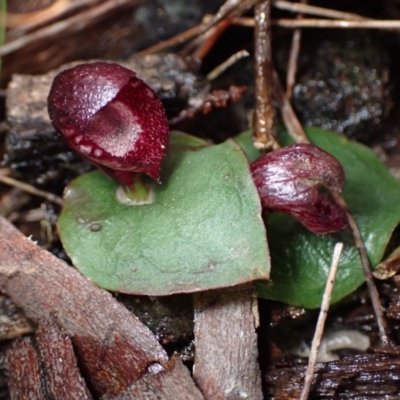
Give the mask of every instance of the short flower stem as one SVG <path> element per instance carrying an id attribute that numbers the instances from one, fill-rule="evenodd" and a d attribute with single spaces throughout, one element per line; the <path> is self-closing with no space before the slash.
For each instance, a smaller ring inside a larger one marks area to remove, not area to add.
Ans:
<path id="1" fill-rule="evenodd" d="M 118 201 L 123 204 L 131 206 L 135 206 L 140 205 L 149 204 L 153 203 L 154 199 L 154 190 L 152 184 L 143 180 L 144 176 L 141 174 L 134 174 L 132 183 L 128 185 L 121 186 L 117 189 L 116 196 Z"/>
<path id="2" fill-rule="evenodd" d="M 143 181 L 142 176 L 138 174 L 134 174 L 134 180 L 132 184 L 125 186 L 123 186 L 125 192 L 128 199 L 132 200 L 132 201 L 140 203 L 147 200 L 149 193 L 148 189 Z"/>

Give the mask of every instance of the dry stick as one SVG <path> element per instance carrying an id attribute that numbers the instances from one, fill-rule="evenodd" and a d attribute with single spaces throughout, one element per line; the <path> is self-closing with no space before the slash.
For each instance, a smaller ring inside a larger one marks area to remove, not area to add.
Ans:
<path id="1" fill-rule="evenodd" d="M 195 37 L 197 38 L 187 46 L 183 51 L 183 53 L 188 53 L 192 49 L 201 45 L 206 39 L 214 33 L 212 32 L 203 37 L 201 36 L 226 18 L 231 18 L 240 15 L 252 6 L 257 0 L 247 0 L 242 2 L 235 0 L 227 0 L 221 7 L 217 13 L 213 16 L 205 16 L 202 23 L 195 26 L 171 38 L 156 44 L 135 54 L 139 56 L 143 56 L 165 50 L 171 47 L 179 45 Z"/>
<path id="2" fill-rule="evenodd" d="M 332 292 L 340 258 L 343 248 L 343 243 L 336 243 L 334 250 L 332 260 L 326 285 L 322 300 L 321 307 L 314 336 L 312 341 L 311 350 L 308 362 L 304 385 L 301 393 L 300 400 L 307 400 L 311 387 L 316 363 L 319 349 L 329 308 Z"/>
<path id="3" fill-rule="evenodd" d="M 354 13 L 344 12 L 331 9 L 314 6 L 302 3 L 295 3 L 287 1 L 273 0 L 272 5 L 276 8 L 297 13 L 307 14 L 322 17 L 337 19 L 350 20 L 368 20 L 371 19 Z"/>
<path id="4" fill-rule="evenodd" d="M 230 18 L 239 16 L 252 7 L 258 0 L 227 0 L 220 8 L 214 16 L 209 21 L 204 24 L 203 29 L 201 33 L 206 32 L 210 28 L 226 18 Z"/>
<path id="5" fill-rule="evenodd" d="M 293 29 L 304 28 L 341 28 L 370 29 L 379 29 L 396 30 L 400 29 L 400 20 L 366 20 L 362 21 L 346 20 L 337 20 L 315 19 L 301 19 L 303 20 L 289 19 L 277 19 L 271 21 L 271 25 Z M 255 22 L 253 18 L 247 17 L 241 17 L 239 18 L 234 18 L 232 23 L 240 26 L 252 28 L 255 26 Z"/>
<path id="6" fill-rule="evenodd" d="M 235 53 L 226 60 L 219 65 L 217 66 L 211 71 L 206 76 L 207 80 L 211 81 L 215 79 L 228 69 L 230 67 L 234 64 L 241 59 L 249 56 L 250 54 L 245 50 L 241 50 Z"/>
<path id="7" fill-rule="evenodd" d="M 384 25 L 388 22 L 395 23 L 396 27 L 400 24 L 396 21 L 383 20 L 383 21 L 372 20 L 366 17 L 361 16 L 357 14 L 342 12 L 325 8 L 312 6 L 300 3 L 294 3 L 283 1 L 273 1 L 272 5 L 278 8 L 296 12 L 300 12 L 304 14 L 308 14 L 331 18 L 340 18 L 344 20 L 349 20 L 353 23 L 359 21 L 372 21 L 377 24 L 376 28 L 386 28 Z M 201 34 L 205 30 L 209 29 L 210 21 L 213 19 L 209 16 L 206 16 L 203 22 L 169 39 L 160 42 L 155 45 L 137 53 L 137 55 L 144 56 L 150 54 L 156 53 L 181 44 Z M 237 17 L 232 20 L 233 24 L 249 27 L 254 27 L 255 23 L 253 18 L 249 18 Z M 313 20 L 314 21 L 326 21 L 324 20 Z M 277 21 L 272 21 L 273 25 Z M 358 26 L 361 28 L 365 26 Z M 343 21 L 340 22 L 342 25 Z"/>
<path id="8" fill-rule="evenodd" d="M 80 9 L 100 2 L 100 0 L 85 0 L 78 2 L 72 2 L 69 0 L 57 0 L 46 8 L 31 12 L 17 13 L 7 13 L 7 27 L 12 28 L 8 33 L 9 37 L 15 38 L 29 31 L 34 29 L 40 25 L 42 26 L 51 22 L 58 18 L 60 18 L 67 13 L 71 13 Z"/>
<path id="9" fill-rule="evenodd" d="M 272 5 L 277 8 L 294 12 L 300 12 L 304 14 L 316 15 L 322 17 L 333 18 L 356 21 L 357 20 L 364 21 L 370 19 L 356 14 L 343 12 L 320 7 L 311 6 L 306 4 L 283 1 L 273 1 Z M 143 56 L 166 50 L 167 49 L 182 44 L 203 32 L 205 26 L 209 24 L 212 17 L 208 15 L 204 17 L 203 22 L 193 27 L 166 40 L 160 42 L 137 53 L 138 56 Z M 254 18 L 242 18 L 238 17 L 233 19 L 232 23 L 235 24 L 250 27 L 254 27 Z"/>
<path id="10" fill-rule="evenodd" d="M 282 115 L 283 121 L 289 133 L 296 143 L 309 143 L 308 138 L 303 129 L 292 107 L 290 101 L 286 98 L 285 93 L 279 77 L 275 69 L 274 69 L 272 74 L 273 88 L 273 92 L 280 109 Z"/>
<path id="11" fill-rule="evenodd" d="M 227 19 L 231 19 L 241 15 L 255 4 L 258 0 L 227 0 L 220 8 L 215 15 L 212 16 L 209 20 L 204 22 L 201 28 L 198 33 L 197 37 L 185 46 L 185 47 L 181 52 L 182 55 L 187 55 L 192 53 L 194 49 L 198 48 L 212 36 L 215 32 L 207 32 L 212 28 Z"/>
<path id="12" fill-rule="evenodd" d="M 372 29 L 382 29 L 395 30 L 400 29 L 400 20 L 366 20 L 362 21 L 348 20 L 337 20 L 315 19 L 311 18 L 309 19 L 296 20 L 292 19 L 277 19 L 272 21 L 272 25 L 287 28 L 293 28 L 291 29 L 300 28 L 349 28 Z"/>
<path id="13" fill-rule="evenodd" d="M 216 25 L 207 30 L 206 32 L 199 36 L 180 53 L 187 56 L 188 50 L 197 43 L 198 45 L 197 49 L 192 51 L 191 56 L 202 61 L 214 46 L 216 42 L 221 35 L 231 24 L 231 20 L 232 19 L 228 18 L 221 21 Z"/>
<path id="14" fill-rule="evenodd" d="M 158 43 L 143 50 L 136 53 L 137 56 L 142 56 L 142 57 L 147 55 L 152 54 L 163 51 L 167 49 L 181 44 L 191 39 L 199 34 L 203 28 L 203 22 L 166 40 L 158 42 Z M 211 18 L 207 16 L 203 19 L 207 21 Z"/>
<path id="15" fill-rule="evenodd" d="M 255 44 L 254 64 L 255 70 L 255 107 L 253 117 L 253 125 L 254 129 L 253 138 L 254 146 L 258 149 L 278 148 L 279 146 L 273 135 L 273 127 L 274 113 L 272 103 L 272 60 L 271 43 L 270 20 L 270 0 L 262 0 L 255 5 L 255 30 L 254 28 Z"/>
<path id="16" fill-rule="evenodd" d="M 365 278 L 371 299 L 372 304 L 376 317 L 381 341 L 384 346 L 388 346 L 391 342 L 389 337 L 387 324 L 383 314 L 382 306 L 379 300 L 379 294 L 375 285 L 368 257 L 358 226 L 347 205 L 344 199 L 338 192 L 331 190 L 330 192 L 335 201 L 345 210 L 348 222 L 353 235 L 354 242 L 360 256 L 364 272 Z"/>
<path id="17" fill-rule="evenodd" d="M 390 340 L 386 321 L 383 315 L 382 305 L 381 305 L 378 292 L 375 285 L 369 261 L 359 229 L 356 222 L 351 214 L 345 201 L 341 195 L 335 191 L 331 191 L 331 193 L 337 203 L 345 210 L 347 219 L 353 238 L 356 247 L 359 253 L 361 262 L 364 272 L 364 274 L 378 326 L 380 338 L 383 346 L 390 345 Z M 309 142 L 307 136 L 298 120 L 296 115 L 289 101 L 285 98 L 285 94 L 278 75 L 275 70 L 273 74 L 274 91 L 274 95 L 279 105 L 284 123 L 289 133 L 297 143 L 305 143 Z"/>
<path id="18" fill-rule="evenodd" d="M 301 29 L 296 29 L 293 33 L 290 53 L 289 57 L 288 66 L 286 81 L 286 90 L 285 96 L 288 100 L 291 98 L 296 77 L 298 62 L 298 58 L 300 50 L 301 37 L 302 33 Z M 300 17 L 300 13 L 298 17 Z"/>
<path id="19" fill-rule="evenodd" d="M 298 58 L 300 50 L 301 37 L 302 33 L 301 29 L 296 29 L 293 34 L 292 39 L 291 48 L 289 58 L 287 75 L 286 84 L 286 98 L 289 99 L 291 98 L 296 76 L 298 62 Z M 296 18 L 300 20 L 303 16 L 303 14 L 298 14 Z M 305 4 L 308 0 L 300 0 L 301 4 Z"/>
<path id="20" fill-rule="evenodd" d="M 285 10 L 324 17 L 337 19 L 352 20 L 368 20 L 370 19 L 357 14 L 344 12 L 320 7 L 312 6 L 306 4 L 275 0 L 271 2 L 273 6 L 279 9 Z M 203 22 L 177 35 L 154 45 L 137 53 L 137 55 L 143 56 L 146 55 L 156 53 L 181 44 L 200 34 L 204 29 L 205 24 L 208 24 L 212 17 L 207 15 L 204 18 Z M 249 27 L 254 27 L 254 18 L 233 18 L 233 23 Z"/>
<path id="21" fill-rule="evenodd" d="M 131 4 L 133 0 L 113 0 L 102 4 L 89 10 L 46 27 L 29 34 L 25 35 L 6 44 L 0 48 L 0 57 L 1 57 L 16 51 L 36 41 L 44 39 L 63 32 L 67 30 L 71 32 L 78 31 L 88 26 L 91 20 L 98 18 L 103 15 L 116 8 Z"/>
<path id="22" fill-rule="evenodd" d="M 14 179 L 10 177 L 0 174 L 0 182 L 8 185 L 14 187 L 18 188 L 26 192 L 37 196 L 42 197 L 49 201 L 62 206 L 63 202 L 62 198 L 51 193 L 38 189 L 31 185 Z"/>

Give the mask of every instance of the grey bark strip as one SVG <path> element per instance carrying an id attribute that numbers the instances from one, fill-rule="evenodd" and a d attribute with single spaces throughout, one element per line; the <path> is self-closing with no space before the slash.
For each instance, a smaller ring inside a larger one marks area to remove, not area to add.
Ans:
<path id="1" fill-rule="evenodd" d="M 243 399 L 262 400 L 261 380 L 258 357 L 256 326 L 257 317 L 254 313 L 253 304 L 253 291 L 251 285 L 243 285 L 238 287 L 195 294 L 195 332 L 196 353 L 193 377 L 195 381 L 207 400 L 224 400 Z"/>

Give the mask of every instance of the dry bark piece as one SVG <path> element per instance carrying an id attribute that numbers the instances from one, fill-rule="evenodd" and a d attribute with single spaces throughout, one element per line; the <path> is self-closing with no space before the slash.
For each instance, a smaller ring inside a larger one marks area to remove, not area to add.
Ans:
<path id="1" fill-rule="evenodd" d="M 168 358 L 165 352 L 148 329 L 135 317 L 107 292 L 95 286 L 72 268 L 25 237 L 5 219 L 0 218 L 0 291 L 9 296 L 14 303 L 21 308 L 29 318 L 36 322 L 55 314 L 60 325 L 71 338 L 75 346 L 80 363 L 86 372 L 91 387 L 98 396 L 108 393 L 117 394 L 149 370 L 160 370 Z"/>
<path id="2" fill-rule="evenodd" d="M 179 356 L 175 355 L 171 359 L 166 366 L 166 370 L 160 372 L 156 374 L 147 374 L 130 386 L 128 389 L 116 396 L 103 396 L 101 400 L 128 400 L 132 399 L 151 400 L 202 400 L 204 397 L 191 379 L 189 371 L 183 364 Z"/>
<path id="3" fill-rule="evenodd" d="M 93 399 L 79 370 L 78 364 L 70 338 L 58 326 L 54 319 L 49 319 L 40 323 L 36 335 L 36 341 L 38 350 L 42 363 L 47 394 L 50 398 L 68 400 L 82 399 L 80 400 Z"/>
<path id="4" fill-rule="evenodd" d="M 193 377 L 206 399 L 212 400 L 232 399 L 246 399 L 259 400 L 263 399 L 258 358 L 256 327 L 256 317 L 253 308 L 253 291 L 251 285 L 245 285 L 235 288 L 205 292 L 194 295 L 195 313 L 195 335 L 196 351 Z"/>
<path id="5" fill-rule="evenodd" d="M 359 355 L 327 363 L 317 363 L 314 375 L 313 384 L 310 398 L 315 399 L 337 398 L 356 399 L 383 399 L 392 400 L 399 398 L 400 390 L 399 376 L 400 372 L 400 357 L 397 349 L 390 354 L 377 354 Z M 269 391 L 275 400 L 292 399 L 298 399 L 304 383 L 305 365 L 297 365 L 290 367 L 274 368 L 266 371 L 264 378 Z"/>
<path id="6" fill-rule="evenodd" d="M 34 346 L 32 337 L 24 337 L 13 342 L 13 343 L 6 353 L 6 367 L 8 371 L 8 382 L 10 393 L 10 397 L 14 400 L 24 400 L 28 399 L 37 400 L 46 399 L 45 392 L 41 379 L 41 371 L 39 357 Z"/>

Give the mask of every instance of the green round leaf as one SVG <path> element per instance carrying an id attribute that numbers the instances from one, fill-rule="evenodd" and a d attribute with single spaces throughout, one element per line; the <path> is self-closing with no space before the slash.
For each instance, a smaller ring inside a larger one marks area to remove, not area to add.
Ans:
<path id="1" fill-rule="evenodd" d="M 268 238 L 272 260 L 271 281 L 257 283 L 258 292 L 261 297 L 278 300 L 294 305 L 309 308 L 319 307 L 326 282 L 335 243 L 342 241 L 345 246 L 340 262 L 332 298 L 332 302 L 338 301 L 353 291 L 365 281 L 361 264 L 349 230 L 331 235 L 317 235 L 308 231 L 290 216 L 274 213 L 268 216 Z M 346 181 L 343 191 L 343 195 L 359 227 L 371 263 L 374 268 L 380 261 L 393 231 L 400 221 L 400 182 L 393 177 L 371 151 L 366 147 L 329 132 L 311 128 L 307 133 L 311 142 L 335 156 L 342 164 L 346 173 Z M 285 144 L 291 144 L 286 135 Z"/>
<path id="2" fill-rule="evenodd" d="M 247 160 L 241 148 L 232 140 L 216 146 L 207 146 L 202 140 L 179 133 L 172 133 L 168 154 L 162 165 L 162 184 L 155 187 L 156 200 L 153 204 L 137 206 L 120 205 L 115 196 L 117 184 L 96 171 L 82 176 L 73 181 L 66 190 L 64 196 L 65 204 L 58 222 L 58 227 L 63 245 L 74 264 L 82 273 L 98 285 L 109 290 L 138 294 L 161 295 L 183 292 L 191 292 L 234 285 L 257 279 L 269 279 L 269 257 L 259 198 L 251 177 Z"/>

